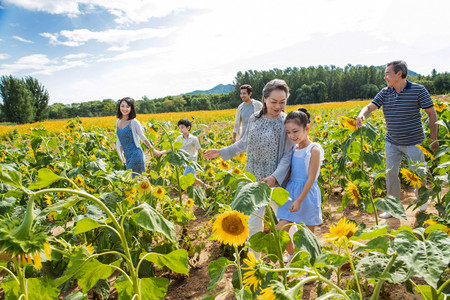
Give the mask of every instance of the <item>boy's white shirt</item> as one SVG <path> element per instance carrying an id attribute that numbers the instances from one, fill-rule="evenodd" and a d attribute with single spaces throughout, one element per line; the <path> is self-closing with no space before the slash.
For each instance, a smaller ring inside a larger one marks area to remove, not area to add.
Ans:
<path id="1" fill-rule="evenodd" d="M 189 133 L 188 137 L 184 139 L 183 135 L 178 136 L 175 141 L 176 142 L 182 142 L 183 144 L 180 149 L 181 149 L 189 153 L 191 162 L 197 162 L 198 156 L 198 152 L 201 148 L 197 137 Z"/>

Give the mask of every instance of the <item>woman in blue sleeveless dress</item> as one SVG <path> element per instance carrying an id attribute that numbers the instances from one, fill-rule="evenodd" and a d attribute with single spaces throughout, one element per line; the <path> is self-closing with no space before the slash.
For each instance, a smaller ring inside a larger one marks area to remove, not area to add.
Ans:
<path id="1" fill-rule="evenodd" d="M 116 131 L 117 135 L 116 147 L 121 159 L 126 165 L 126 170 L 131 169 L 133 173 L 132 175 L 133 179 L 136 173 L 141 174 L 146 171 L 145 168 L 145 158 L 144 153 L 140 145 L 140 139 L 148 148 L 152 149 L 152 152 L 155 157 L 159 157 L 161 153 L 154 149 L 143 133 L 140 122 L 136 118 L 136 114 L 134 102 L 131 98 L 126 97 L 120 100 L 117 113 Z"/>
<path id="2" fill-rule="evenodd" d="M 295 144 L 291 161 L 291 172 L 289 181 L 286 188 L 289 193 L 289 199 L 283 206 L 278 209 L 277 216 L 279 220 L 277 227 L 278 230 L 282 229 L 289 232 L 292 223 L 304 223 L 314 233 L 314 226 L 322 224 L 321 199 L 321 192 L 316 181 L 319 175 L 320 166 L 324 158 L 324 152 L 322 148 L 318 143 L 314 143 L 309 139 L 308 134 L 310 127 L 310 116 L 306 109 L 301 108 L 297 111 L 293 111 L 288 114 L 285 120 L 285 126 L 289 139 Z M 289 262 L 294 252 L 294 247 L 291 238 L 286 248 L 288 255 L 284 260 Z"/>

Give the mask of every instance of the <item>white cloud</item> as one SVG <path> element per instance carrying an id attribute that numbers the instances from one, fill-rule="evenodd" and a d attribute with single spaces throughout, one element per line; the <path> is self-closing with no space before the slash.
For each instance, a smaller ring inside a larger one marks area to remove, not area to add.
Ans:
<path id="1" fill-rule="evenodd" d="M 88 65 L 86 61 L 80 60 L 73 60 L 63 59 L 61 60 L 57 58 L 53 59 L 49 59 L 47 55 L 43 54 L 35 54 L 22 57 L 13 63 L 9 64 L 4 64 L 0 65 L 0 74 L 23 74 L 30 75 L 41 74 L 50 75 L 58 71 L 65 70 L 77 67 L 86 66 Z"/>
<path id="2" fill-rule="evenodd" d="M 63 57 L 63 59 L 71 60 L 74 59 L 79 59 L 88 57 L 92 56 L 91 54 L 87 53 L 80 53 L 78 54 L 70 54 Z"/>
<path id="3" fill-rule="evenodd" d="M 82 14 L 86 14 L 101 9 L 106 10 L 115 17 L 116 22 L 120 24 L 140 23 L 145 22 L 152 18 L 157 18 L 181 11 L 188 7 L 192 7 L 194 0 L 188 2 L 176 0 L 155 1 L 149 0 L 142 1 L 138 0 L 131 1 L 127 0 L 67 0 L 63 1 L 47 0 L 41 0 L 37 1 L 29 0 L 4 0 L 4 4 L 11 4 L 33 11 L 40 11 L 52 14 L 59 14 L 66 15 L 70 17 L 76 17 Z"/>
<path id="4" fill-rule="evenodd" d="M 30 0 L 4 0 L 3 3 L 6 4 L 10 4 L 14 5 L 33 11 L 39 11 L 46 12 L 52 14 L 62 14 L 71 16 L 75 16 L 81 13 L 79 9 L 78 10 L 78 5 L 79 1 L 65 1 L 43 0 L 38 1 Z"/>
<path id="5" fill-rule="evenodd" d="M 18 36 L 13 36 L 11 37 L 19 41 L 26 43 L 34 43 L 33 41 L 27 40 L 22 38 Z"/>
<path id="6" fill-rule="evenodd" d="M 88 29 L 77 29 L 72 31 L 64 30 L 57 33 L 41 33 L 41 36 L 48 38 L 51 44 L 56 45 L 62 45 L 75 47 L 76 46 L 80 46 L 92 40 L 113 45 L 107 50 L 123 51 L 128 49 L 130 43 L 136 41 L 168 36 L 177 29 L 173 27 L 171 28 L 145 28 L 133 30 L 127 30 L 113 29 L 105 31 L 91 31 Z"/>
<path id="7" fill-rule="evenodd" d="M 0 60 L 5 59 L 7 59 L 11 56 L 8 54 L 4 53 L 0 53 Z"/>
<path id="8" fill-rule="evenodd" d="M 145 57 L 158 55 L 163 53 L 169 50 L 171 48 L 165 47 L 161 48 L 149 48 L 141 50 L 133 51 L 129 51 L 113 56 L 114 57 L 101 58 L 96 61 L 100 62 L 117 61 L 131 59 L 143 58 Z"/>

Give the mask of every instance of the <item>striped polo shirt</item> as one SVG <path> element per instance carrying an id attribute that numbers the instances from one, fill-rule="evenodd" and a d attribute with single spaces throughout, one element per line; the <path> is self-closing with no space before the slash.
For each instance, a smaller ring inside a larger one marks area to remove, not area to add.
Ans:
<path id="1" fill-rule="evenodd" d="M 379 108 L 383 105 L 383 111 L 386 122 L 387 133 L 385 139 L 390 143 L 395 145 L 406 146 L 421 144 L 425 137 L 420 114 L 420 109 L 426 109 L 432 107 L 433 103 L 429 94 L 425 87 L 419 84 L 413 83 L 407 80 L 406 87 L 399 93 L 392 87 L 385 87 L 376 95 L 372 102 Z"/>

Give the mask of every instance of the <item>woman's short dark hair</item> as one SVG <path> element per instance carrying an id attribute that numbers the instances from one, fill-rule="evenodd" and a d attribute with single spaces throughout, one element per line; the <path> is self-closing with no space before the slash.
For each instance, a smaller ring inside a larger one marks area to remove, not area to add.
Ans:
<path id="1" fill-rule="evenodd" d="M 130 107 L 130 112 L 128 116 L 128 120 L 132 120 L 132 119 L 136 118 L 136 113 L 134 101 L 132 98 L 128 97 L 125 97 L 121 99 L 118 104 L 117 115 L 116 113 L 117 118 L 121 119 L 122 117 L 123 116 L 121 111 L 120 110 L 120 106 L 123 101 L 125 101 Z"/>

